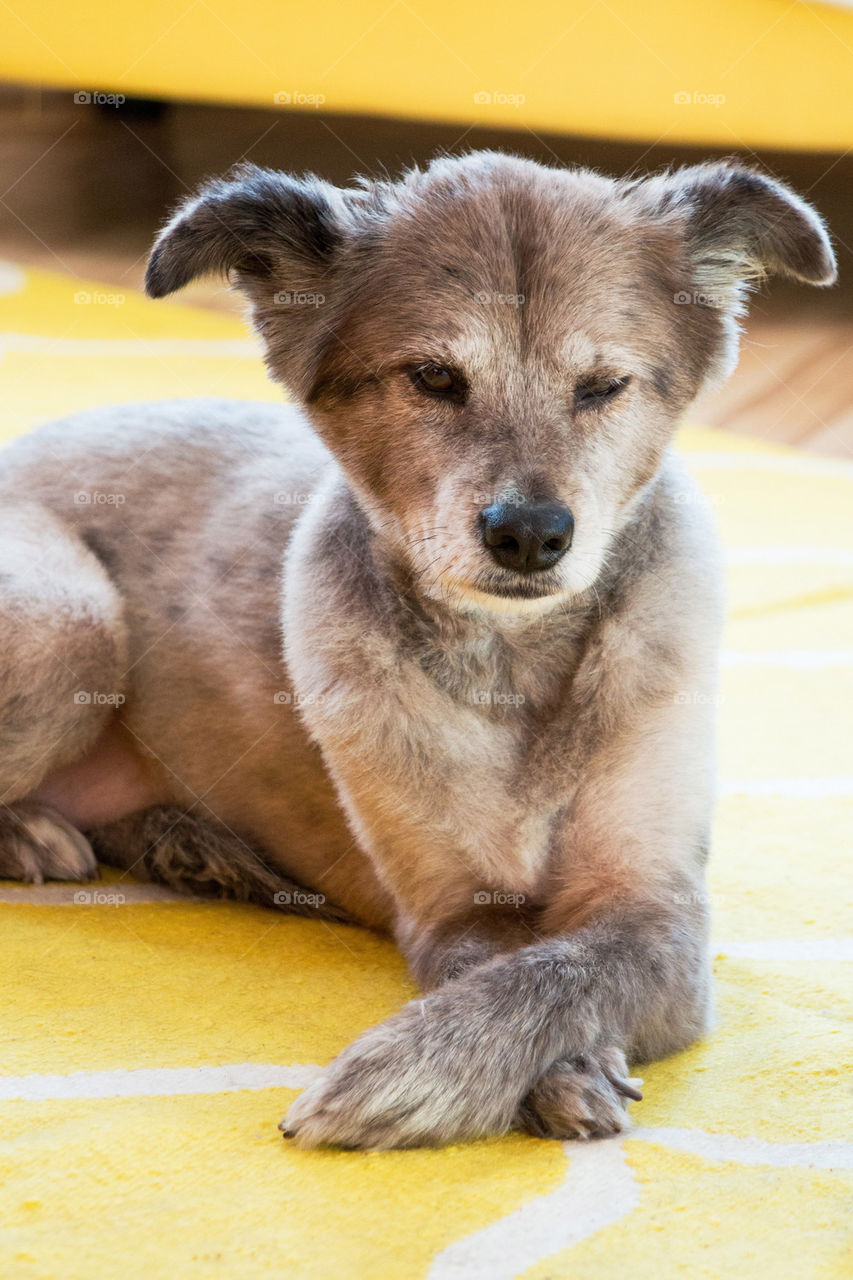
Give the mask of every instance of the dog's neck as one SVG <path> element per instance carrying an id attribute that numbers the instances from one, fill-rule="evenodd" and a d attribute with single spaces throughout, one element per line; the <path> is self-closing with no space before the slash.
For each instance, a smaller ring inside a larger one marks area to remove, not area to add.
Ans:
<path id="1" fill-rule="evenodd" d="M 473 591 L 462 595 L 426 590 L 397 541 L 372 520 L 351 488 L 346 485 L 347 525 L 356 533 L 375 598 L 389 624 L 407 636 L 409 642 L 421 647 L 470 656 L 484 655 L 496 649 L 515 649 L 536 654 L 539 660 L 546 660 L 551 646 L 562 647 L 567 637 L 577 637 L 587 632 L 595 618 L 601 615 L 603 600 L 599 584 L 574 596 L 559 596 L 546 600 L 512 600 Z"/>
<path id="2" fill-rule="evenodd" d="M 512 612 L 430 593 L 408 559 L 400 538 L 380 519 L 370 514 L 339 468 L 328 479 L 296 540 L 305 542 L 304 566 L 317 556 L 320 578 L 332 589 L 357 598 L 358 630 L 353 642 L 380 648 L 395 660 L 416 663 L 434 686 L 461 705 L 476 706 L 483 714 L 519 727 L 545 718 L 560 702 L 598 628 L 619 608 L 623 587 L 630 583 L 638 554 L 617 537 L 606 559 L 606 570 L 588 591 L 568 599 L 556 599 L 548 610 Z M 631 520 L 630 541 L 644 543 L 635 521 Z"/>
<path id="3" fill-rule="evenodd" d="M 358 544 L 372 588 L 389 624 L 407 632 L 417 631 L 424 642 L 430 635 L 437 646 L 480 652 L 496 643 L 529 650 L 535 649 L 544 660 L 550 647 L 568 636 L 575 640 L 589 634 L 593 626 L 616 606 L 621 587 L 643 560 L 644 524 L 654 520 L 656 479 L 630 502 L 623 528 L 616 534 L 599 577 L 587 589 L 570 595 L 514 600 L 471 590 L 464 593 L 427 591 L 396 537 L 373 517 L 343 475 L 339 476 L 338 498 L 346 509 L 345 522 Z"/>

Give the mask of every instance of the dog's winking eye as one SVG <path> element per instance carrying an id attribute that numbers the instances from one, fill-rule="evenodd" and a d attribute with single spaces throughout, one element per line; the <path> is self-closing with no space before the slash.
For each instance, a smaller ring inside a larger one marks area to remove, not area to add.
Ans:
<path id="1" fill-rule="evenodd" d="M 614 398 L 627 387 L 631 380 L 630 376 L 619 378 L 604 376 L 589 379 L 577 385 L 574 394 L 574 401 L 576 409 L 584 409 L 593 407 Z"/>
<path id="2" fill-rule="evenodd" d="M 430 362 L 410 370 L 410 377 L 416 388 L 425 394 L 439 398 L 451 400 L 458 403 L 465 399 L 467 391 L 467 385 L 463 377 L 454 371 L 436 363 Z"/>

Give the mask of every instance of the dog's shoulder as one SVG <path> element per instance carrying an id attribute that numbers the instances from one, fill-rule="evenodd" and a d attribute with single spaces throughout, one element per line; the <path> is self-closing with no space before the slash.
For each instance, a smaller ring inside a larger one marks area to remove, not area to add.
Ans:
<path id="1" fill-rule="evenodd" d="M 703 670 L 714 671 L 714 655 L 723 617 L 723 572 L 720 547 L 712 509 L 680 456 L 670 449 L 651 486 L 641 498 L 633 519 L 618 536 L 601 585 L 602 608 L 598 624 L 592 631 L 585 665 L 594 674 L 598 671 L 622 672 L 632 688 L 638 676 L 651 677 L 650 689 L 668 688 L 670 684 L 699 678 Z M 597 676 L 589 687 L 599 689 Z"/>
<path id="2" fill-rule="evenodd" d="M 722 555 L 715 515 L 709 502 L 682 456 L 674 448 L 669 448 L 651 485 L 639 499 L 634 519 L 628 523 L 621 538 L 615 559 L 622 582 L 628 584 L 655 581 L 660 585 L 691 593 L 696 598 L 716 598 L 722 577 Z"/>

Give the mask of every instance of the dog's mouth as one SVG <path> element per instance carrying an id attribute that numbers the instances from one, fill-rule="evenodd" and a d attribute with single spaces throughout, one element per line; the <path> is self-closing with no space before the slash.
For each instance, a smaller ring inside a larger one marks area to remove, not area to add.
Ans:
<path id="1" fill-rule="evenodd" d="M 549 598 L 560 593 L 560 589 L 554 584 L 547 585 L 541 582 L 531 582 L 520 578 L 517 582 L 509 583 L 501 582 L 475 585 L 475 589 L 482 593 L 508 600 L 540 600 Z"/>
<path id="2" fill-rule="evenodd" d="M 501 576 L 489 575 L 469 580 L 447 577 L 442 581 L 446 596 L 462 605 L 473 605 L 503 613 L 522 613 L 537 612 L 553 606 L 566 598 L 567 590 L 551 573 L 545 573 L 533 579 L 512 575 Z"/>

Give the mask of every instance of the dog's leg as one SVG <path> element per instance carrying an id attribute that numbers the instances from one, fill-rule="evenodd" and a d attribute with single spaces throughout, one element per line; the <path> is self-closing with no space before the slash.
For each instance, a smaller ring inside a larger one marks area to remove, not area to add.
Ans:
<path id="1" fill-rule="evenodd" d="M 690 1044 L 706 1026 L 709 987 L 703 876 L 713 798 L 714 657 L 720 613 L 712 538 L 701 528 L 673 530 L 663 553 L 660 527 L 645 532 L 647 555 L 585 624 L 583 647 L 558 696 L 542 707 L 537 732 L 524 739 L 500 722 L 452 700 L 371 608 L 377 593 L 349 588 L 361 570 L 345 556 L 355 540 L 332 537 L 318 505 L 293 539 L 286 594 L 287 657 L 307 718 L 355 834 L 395 900 L 397 936 L 419 982 L 436 988 L 357 1039 L 292 1106 L 282 1127 L 306 1145 L 326 1142 L 355 1147 L 403 1147 L 483 1136 L 535 1121 L 543 1132 L 605 1132 L 614 1128 L 632 1091 L 623 1060 L 662 1056 Z M 330 636 L 331 609 L 348 627 Z M 690 602 L 667 612 L 661 599 Z M 524 910 L 503 910 L 510 898 Z"/>
<path id="2" fill-rule="evenodd" d="M 658 1057 L 689 1045 L 705 1028 L 708 1003 L 706 907 L 702 881 L 712 788 L 706 725 L 709 701 L 670 699 L 613 723 L 594 700 L 583 729 L 596 748 L 579 768 L 544 906 L 527 924 L 539 940 L 519 946 L 525 925 L 521 917 L 508 935 L 495 928 L 495 946 L 518 949 L 483 961 L 490 943 L 481 925 L 471 968 L 464 969 L 473 931 L 461 927 L 449 938 L 446 920 L 423 918 L 418 946 L 407 948 L 421 971 L 460 973 L 383 1024 L 364 1033 L 290 1109 L 285 1128 L 305 1144 L 328 1142 L 357 1147 L 410 1146 L 484 1136 L 519 1126 L 556 1136 L 612 1132 L 623 1124 L 625 1103 L 635 1092 L 624 1061 Z M 440 865 L 438 849 L 424 846 L 423 861 L 434 869 Z M 448 881 L 459 882 L 458 861 L 446 859 Z M 459 898 L 448 890 L 446 894 L 458 918 Z M 442 894 L 432 896 L 433 912 Z"/>
<path id="3" fill-rule="evenodd" d="M 47 773 L 82 756 L 95 740 L 115 707 L 108 695 L 119 695 L 124 668 L 125 638 L 120 597 L 99 561 L 73 533 L 41 506 L 7 507 L 0 518 L 0 877 L 39 882 L 45 878 L 82 879 L 95 874 L 95 860 L 88 841 L 51 808 L 26 800 Z"/>
<path id="4" fill-rule="evenodd" d="M 598 1137 L 621 1131 L 627 1124 L 627 1103 L 643 1098 L 638 1087 L 642 1082 L 631 1077 L 623 1049 L 616 1044 L 601 1044 L 575 1058 L 561 1059 L 548 1068 L 519 1106 L 514 1126 L 539 1137 L 564 1138 Z M 423 988 L 433 989 L 466 973 L 494 956 L 521 948 L 547 931 L 542 914 L 519 907 L 500 909 L 487 905 L 444 923 L 440 929 L 413 934 L 408 946 L 403 943 L 412 970 Z M 686 1035 L 686 1043 L 695 1038 L 693 1029 Z"/>
<path id="5" fill-rule="evenodd" d="M 490 960 L 408 1006 L 385 1023 L 364 1033 L 291 1108 L 283 1127 L 306 1145 L 328 1142 L 350 1147 L 405 1147 L 479 1137 L 517 1127 L 552 1137 L 597 1135 L 622 1128 L 626 1101 L 637 1092 L 627 1073 L 625 1058 L 657 1057 L 688 1045 L 705 1027 L 708 988 L 704 930 L 699 913 L 640 897 L 602 911 L 599 918 L 571 933 Z M 670 897 L 675 900 L 691 892 L 673 879 Z"/>
<path id="6" fill-rule="evenodd" d="M 160 804 L 88 832 L 91 842 L 98 859 L 149 880 L 197 896 L 247 901 L 316 919 L 320 918 L 346 921 L 351 918 L 322 894 L 305 888 L 272 867 L 262 850 L 208 813 Z"/>
<path id="7" fill-rule="evenodd" d="M 443 1143 L 504 1132 L 527 1118 L 519 1112 L 536 1084 L 559 1062 L 561 1073 L 586 1076 L 581 1085 L 574 1079 L 552 1104 L 544 1097 L 532 1101 L 535 1113 L 543 1122 L 540 1131 L 576 1133 L 582 1123 L 590 1133 L 612 1130 L 619 1119 L 626 1087 L 619 1050 L 635 1041 L 646 1023 L 678 1022 L 669 1047 L 681 1046 L 703 1028 L 698 991 L 705 986 L 702 933 L 686 929 L 682 913 L 668 912 L 658 904 L 636 901 L 567 936 L 537 944 L 487 962 L 418 1001 L 357 1039 L 293 1105 L 284 1124 L 305 1145 L 327 1142 L 349 1147 L 380 1148 Z"/>

